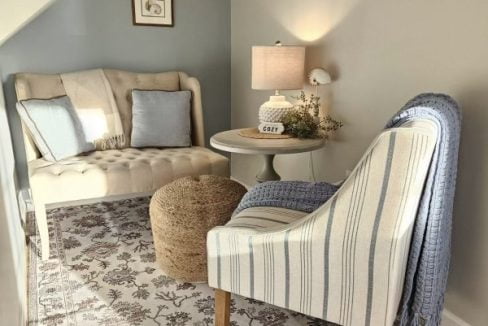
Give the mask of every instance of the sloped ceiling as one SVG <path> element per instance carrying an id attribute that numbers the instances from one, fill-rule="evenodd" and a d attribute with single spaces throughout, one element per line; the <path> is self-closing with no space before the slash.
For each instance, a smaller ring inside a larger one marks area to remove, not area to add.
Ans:
<path id="1" fill-rule="evenodd" d="M 0 0 L 0 46 L 8 39 L 48 7 L 57 0 Z"/>

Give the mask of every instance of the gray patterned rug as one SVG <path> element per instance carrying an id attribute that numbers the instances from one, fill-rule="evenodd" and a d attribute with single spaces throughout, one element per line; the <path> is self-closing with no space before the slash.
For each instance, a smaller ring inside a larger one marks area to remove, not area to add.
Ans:
<path id="1" fill-rule="evenodd" d="M 200 325 L 214 325 L 214 307 L 213 290 L 205 284 L 179 283 L 163 274 L 156 264 L 148 211 L 149 198 L 138 198 L 126 200 L 53 209 L 48 212 L 51 243 L 51 259 L 43 263 L 36 253 L 39 246 L 38 235 L 30 235 L 29 298 L 29 325 L 47 325 L 51 326 L 70 325 L 166 325 L 171 326 Z M 268 326 L 291 325 L 325 325 L 322 321 L 312 319 L 253 300 L 233 296 L 231 311 L 232 325 L 264 325 Z M 35 220 L 29 215 L 30 234 L 35 234 Z"/>

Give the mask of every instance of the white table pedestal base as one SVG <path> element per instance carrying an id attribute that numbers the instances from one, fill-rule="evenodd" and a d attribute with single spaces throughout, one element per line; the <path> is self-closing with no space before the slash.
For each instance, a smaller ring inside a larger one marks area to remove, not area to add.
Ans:
<path id="1" fill-rule="evenodd" d="M 279 174 L 275 171 L 273 162 L 274 160 L 275 155 L 273 154 L 262 155 L 263 159 L 263 165 L 261 170 L 256 176 L 256 180 L 260 183 L 268 181 L 277 181 L 281 180 L 281 178 Z"/>

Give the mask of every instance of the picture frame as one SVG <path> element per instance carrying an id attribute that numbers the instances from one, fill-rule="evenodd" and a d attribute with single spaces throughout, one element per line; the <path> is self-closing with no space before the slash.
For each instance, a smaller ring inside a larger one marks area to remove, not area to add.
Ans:
<path id="1" fill-rule="evenodd" d="M 133 14 L 133 25 L 151 26 L 170 27 L 174 26 L 173 15 L 173 0 L 132 0 Z"/>

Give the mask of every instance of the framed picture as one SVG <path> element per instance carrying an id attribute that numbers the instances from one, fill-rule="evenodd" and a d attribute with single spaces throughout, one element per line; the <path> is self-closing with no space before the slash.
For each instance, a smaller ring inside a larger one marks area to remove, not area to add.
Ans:
<path id="1" fill-rule="evenodd" d="M 173 26 L 173 5 L 172 0 L 133 0 L 133 24 L 136 25 L 159 26 Z"/>

